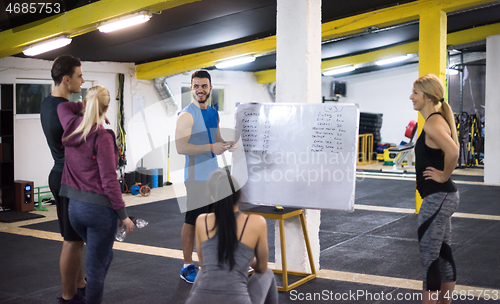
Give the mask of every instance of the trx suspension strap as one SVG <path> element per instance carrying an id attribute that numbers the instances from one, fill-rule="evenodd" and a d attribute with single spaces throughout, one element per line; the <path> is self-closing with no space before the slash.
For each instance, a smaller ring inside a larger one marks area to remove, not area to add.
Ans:
<path id="1" fill-rule="evenodd" d="M 124 74 L 118 74 L 118 93 L 117 97 L 118 103 L 118 120 L 117 144 L 119 151 L 119 161 L 118 163 L 119 167 L 124 167 L 127 163 L 126 157 L 125 126 L 124 103 L 123 99 L 124 85 L 124 78 L 125 80 Z"/>

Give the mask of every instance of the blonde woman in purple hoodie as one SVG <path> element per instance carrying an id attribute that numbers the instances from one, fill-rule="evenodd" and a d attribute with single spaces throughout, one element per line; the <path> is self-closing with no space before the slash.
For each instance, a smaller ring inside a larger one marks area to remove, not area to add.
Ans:
<path id="1" fill-rule="evenodd" d="M 118 221 L 126 226 L 128 235 L 133 232 L 134 224 L 128 217 L 117 177 L 118 150 L 116 146 L 114 132 L 103 127 L 105 116 L 110 100 L 109 91 L 101 85 L 90 88 L 87 92 L 84 103 L 64 102 L 57 107 L 58 115 L 64 130 L 62 141 L 65 148 L 65 163 L 62 176 L 60 195 L 68 197 L 70 201 L 68 211 L 71 224 L 76 232 L 80 235 L 87 245 L 87 261 L 86 265 L 87 279 L 87 284 L 85 296 L 86 303 L 101 303 L 103 294 L 105 278 L 113 257 L 112 249 Z"/>

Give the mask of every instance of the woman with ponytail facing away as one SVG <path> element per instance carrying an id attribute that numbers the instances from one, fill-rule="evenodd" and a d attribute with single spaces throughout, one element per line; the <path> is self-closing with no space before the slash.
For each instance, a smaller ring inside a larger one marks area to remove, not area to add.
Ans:
<path id="1" fill-rule="evenodd" d="M 57 109 L 59 118 L 64 130 L 62 141 L 65 149 L 65 163 L 62 176 L 60 195 L 70 198 L 68 211 L 71 225 L 82 238 L 87 245 L 87 261 L 86 265 L 87 281 L 85 296 L 86 303 L 91 304 L 101 303 L 104 289 L 104 280 L 113 257 L 112 249 L 118 221 L 126 226 L 128 234 L 132 233 L 135 226 L 127 214 L 116 172 L 118 160 L 118 150 L 116 146 L 114 132 L 103 127 L 110 99 L 108 90 L 102 86 L 94 86 L 87 91 L 84 103 L 66 102 L 60 104 Z M 85 103 L 85 109 L 81 115 Z"/>
<path id="2" fill-rule="evenodd" d="M 425 120 L 422 131 L 415 146 L 417 183 L 417 188 L 423 200 L 418 216 L 418 235 L 421 261 L 424 269 L 423 292 L 423 303 L 436 303 L 439 299 L 439 291 L 441 291 L 441 304 L 451 303 L 456 280 L 456 270 L 451 248 L 451 217 L 459 205 L 459 193 L 450 177 L 457 164 L 459 153 L 459 147 L 454 115 L 450 106 L 444 101 L 445 87 L 435 75 L 429 74 L 418 78 L 414 83 L 411 98 L 414 109 L 420 112 Z"/>
<path id="3" fill-rule="evenodd" d="M 217 170 L 210 176 L 208 183 L 208 191 L 211 198 L 214 202 L 214 213 L 202 214 L 197 218 L 195 231 L 196 237 L 196 249 L 201 269 L 196 278 L 186 304 L 194 304 L 201 303 L 205 304 L 218 303 L 258 304 L 266 303 L 271 304 L 278 303 L 277 288 L 272 270 L 267 267 L 268 259 L 267 227 L 265 219 L 259 215 L 246 215 L 241 213 L 238 207 L 240 192 L 236 184 L 225 170 Z M 248 278 L 249 265 L 256 271 Z"/>

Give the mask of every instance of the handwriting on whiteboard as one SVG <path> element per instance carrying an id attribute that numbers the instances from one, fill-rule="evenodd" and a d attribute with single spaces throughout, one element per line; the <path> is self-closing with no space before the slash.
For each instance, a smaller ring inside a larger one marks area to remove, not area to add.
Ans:
<path id="1" fill-rule="evenodd" d="M 241 136 L 245 152 L 254 152 L 258 151 L 264 156 L 268 151 L 271 132 L 271 124 L 269 119 L 267 115 L 258 112 L 254 112 L 250 109 L 243 112 L 242 118 L 240 118 L 240 122 L 242 125 Z"/>
<path id="2" fill-rule="evenodd" d="M 311 132 L 312 130 L 311 138 L 312 136 L 311 152 L 339 153 L 343 151 L 344 141 L 346 131 L 344 127 L 344 118 L 342 112 L 343 107 L 333 106 L 325 106 L 322 110 L 318 111 L 315 120 L 312 125 Z"/>

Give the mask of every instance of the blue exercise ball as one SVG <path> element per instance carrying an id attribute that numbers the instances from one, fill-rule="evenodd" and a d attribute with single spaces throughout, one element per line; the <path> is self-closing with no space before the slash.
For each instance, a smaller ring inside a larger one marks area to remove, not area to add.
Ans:
<path id="1" fill-rule="evenodd" d="M 141 186 L 135 185 L 131 187 L 131 193 L 134 195 L 136 195 L 140 193 L 140 187 Z"/>

